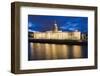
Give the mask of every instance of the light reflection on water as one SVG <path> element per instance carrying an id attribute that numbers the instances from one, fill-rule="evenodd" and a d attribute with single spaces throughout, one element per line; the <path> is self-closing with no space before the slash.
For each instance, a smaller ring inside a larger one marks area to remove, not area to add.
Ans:
<path id="1" fill-rule="evenodd" d="M 83 46 L 79 45 L 74 45 L 60 44 L 49 44 L 45 43 L 47 44 L 42 43 L 44 44 L 40 43 L 30 43 L 29 46 L 29 50 L 28 54 L 29 52 L 28 59 L 31 60 L 45 60 L 60 59 L 67 59 L 82 58 L 87 58 L 87 53 L 88 53 L 87 49 L 87 45 L 81 45 Z"/>

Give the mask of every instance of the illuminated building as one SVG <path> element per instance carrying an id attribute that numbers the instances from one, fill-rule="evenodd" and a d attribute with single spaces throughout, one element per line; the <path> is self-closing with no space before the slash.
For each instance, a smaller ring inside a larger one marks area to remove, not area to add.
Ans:
<path id="1" fill-rule="evenodd" d="M 80 40 L 81 38 L 81 32 L 77 30 L 76 30 L 73 32 L 67 32 L 69 31 L 63 32 L 59 30 L 56 22 L 55 21 L 53 29 L 51 31 L 41 32 L 34 32 L 33 34 L 33 38 L 36 39 L 54 39 L 67 40 Z"/>

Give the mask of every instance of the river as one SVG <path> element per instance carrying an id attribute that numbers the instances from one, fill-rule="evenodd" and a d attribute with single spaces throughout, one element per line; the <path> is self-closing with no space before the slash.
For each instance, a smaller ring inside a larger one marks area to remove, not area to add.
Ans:
<path id="1" fill-rule="evenodd" d="M 60 44 L 55 44 L 41 43 L 29 43 L 28 50 L 28 60 L 47 60 L 62 59 L 70 59 L 83 58 L 87 58 L 88 56 L 88 50 L 87 45 L 74 45 Z"/>

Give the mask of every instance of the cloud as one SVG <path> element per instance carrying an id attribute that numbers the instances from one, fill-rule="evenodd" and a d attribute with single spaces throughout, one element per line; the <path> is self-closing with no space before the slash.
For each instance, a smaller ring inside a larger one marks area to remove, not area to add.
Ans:
<path id="1" fill-rule="evenodd" d="M 36 25 L 30 22 L 29 21 L 28 26 L 29 28 L 33 28 L 37 26 Z"/>
<path id="2" fill-rule="evenodd" d="M 28 32 L 39 32 L 34 30 L 33 30 L 29 29 Z"/>
<path id="3" fill-rule="evenodd" d="M 28 25 L 28 27 L 32 27 L 32 23 L 29 22 Z"/>
<path id="4" fill-rule="evenodd" d="M 69 30 L 70 31 L 74 31 L 79 29 L 80 28 L 78 23 L 66 22 L 62 27 L 61 25 L 60 29 L 68 31 Z"/>

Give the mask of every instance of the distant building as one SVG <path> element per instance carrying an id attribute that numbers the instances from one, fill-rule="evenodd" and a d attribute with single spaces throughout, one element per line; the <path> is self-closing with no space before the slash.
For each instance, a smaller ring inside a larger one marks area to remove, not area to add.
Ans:
<path id="1" fill-rule="evenodd" d="M 49 31 L 43 32 L 34 32 L 33 34 L 33 38 L 36 39 L 59 39 L 62 40 L 60 39 L 73 40 L 80 40 L 81 38 L 81 32 L 77 30 L 76 30 L 73 32 L 64 32 L 60 31 L 58 27 L 56 22 L 55 21 L 53 29 Z"/>

